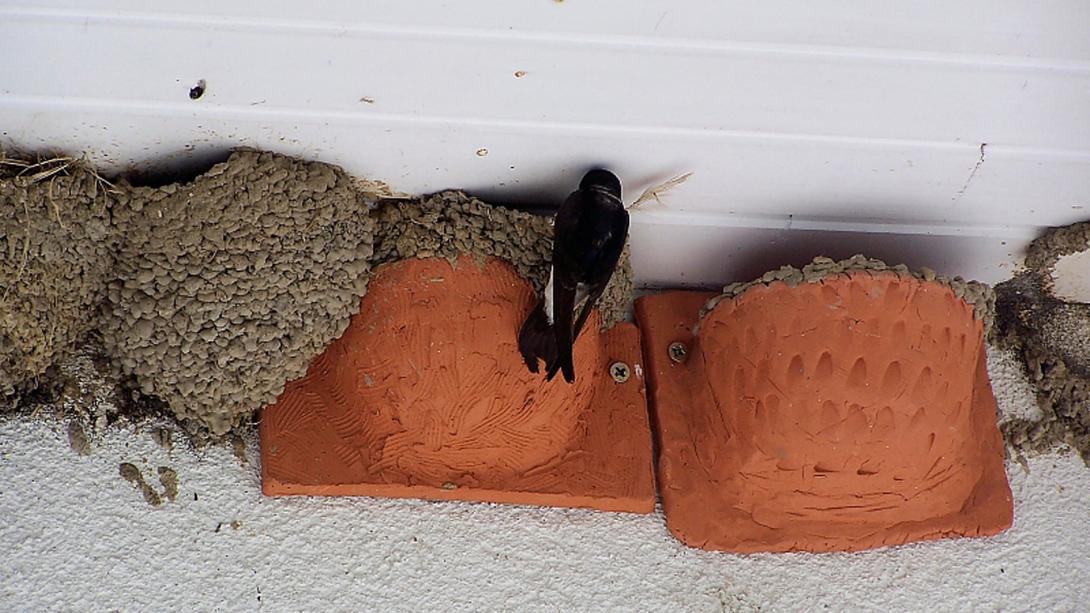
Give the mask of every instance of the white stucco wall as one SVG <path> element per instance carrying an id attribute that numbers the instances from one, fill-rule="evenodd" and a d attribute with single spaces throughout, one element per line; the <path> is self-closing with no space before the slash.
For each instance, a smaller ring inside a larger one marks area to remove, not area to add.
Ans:
<path id="1" fill-rule="evenodd" d="M 670 537 L 661 514 L 637 515 L 530 507 L 365 498 L 268 498 L 261 496 L 256 436 L 248 438 L 248 463 L 241 463 L 223 446 L 195 453 L 178 439 L 169 453 L 153 442 L 149 429 L 111 428 L 93 444 L 90 455 L 81 457 L 69 448 L 64 422 L 46 419 L 48 408 L 36 419 L 0 419 L 0 610 L 7 611 L 622 611 L 1081 611 L 1090 599 L 1090 471 L 1074 453 L 1030 457 L 1026 468 L 1011 460 L 1007 465 L 1016 507 L 1013 528 L 994 538 L 937 541 L 851 554 L 783 554 L 737 555 L 691 550 Z M 1033 398 L 1012 355 L 993 352 L 989 366 L 1003 416 L 1033 416 Z M 179 479 L 179 498 L 154 509 L 117 472 L 120 462 L 134 463 L 158 492 L 157 466 L 173 467 Z"/>

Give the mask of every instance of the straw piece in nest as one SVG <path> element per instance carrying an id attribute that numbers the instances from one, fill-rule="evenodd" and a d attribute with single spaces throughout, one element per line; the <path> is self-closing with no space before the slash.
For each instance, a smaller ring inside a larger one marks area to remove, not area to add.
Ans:
<path id="1" fill-rule="evenodd" d="M 397 190 L 385 182 L 377 179 L 357 178 L 354 180 L 357 191 L 363 195 L 366 199 L 378 201 L 393 200 L 409 200 L 414 199 L 412 195 Z"/>
<path id="2" fill-rule="evenodd" d="M 26 187 L 47 179 L 52 179 L 63 173 L 68 174 L 70 169 L 78 166 L 89 174 L 99 186 L 109 193 L 117 194 L 122 193 L 114 184 L 101 176 L 88 161 L 84 155 L 78 158 L 67 156 L 57 156 L 32 162 L 22 159 L 8 157 L 5 152 L 0 151 L 0 168 L 5 167 L 17 169 L 13 174 L 7 175 L 0 171 L 0 177 L 9 176 L 17 180 L 17 184 Z"/>
<path id="3" fill-rule="evenodd" d="M 634 210 L 651 200 L 653 200 L 662 205 L 661 197 L 671 190 L 679 186 L 688 180 L 693 174 L 693 172 L 687 172 L 647 188 L 632 204 L 627 207 L 630 210 Z"/>
<path id="4" fill-rule="evenodd" d="M 71 158 L 51 158 L 38 161 L 13 160 L 0 152 L 0 398 L 34 387 L 38 379 L 50 366 L 70 352 L 75 342 L 91 329 L 96 311 L 105 294 L 107 280 L 113 267 L 116 236 L 110 223 L 110 198 L 103 198 L 98 179 L 86 164 Z M 0 412 L 9 408 L 0 400 Z M 96 204 L 95 196 L 104 204 Z"/>

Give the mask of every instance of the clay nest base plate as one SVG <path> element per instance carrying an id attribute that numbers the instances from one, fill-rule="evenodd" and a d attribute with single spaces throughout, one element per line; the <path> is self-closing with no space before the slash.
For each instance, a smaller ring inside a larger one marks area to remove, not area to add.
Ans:
<path id="1" fill-rule="evenodd" d="M 289 384 L 276 403 L 262 412 L 260 427 L 264 493 L 271 495 L 364 495 L 584 507 L 615 511 L 650 513 L 655 499 L 650 440 L 637 329 L 625 322 L 603 331 L 596 313 L 576 343 L 577 382 L 571 386 L 558 377 L 549 383 L 528 371 L 517 350 L 517 330 L 535 303 L 532 285 L 501 260 L 463 257 L 452 262 L 439 258 L 405 260 L 379 267 L 347 331 L 312 364 L 305 377 Z"/>
<path id="2" fill-rule="evenodd" d="M 668 527 L 682 542 L 701 548 L 739 552 L 788 551 L 850 551 L 942 537 L 992 535 L 1010 527 L 1014 509 L 1004 467 L 1004 449 L 996 424 L 996 405 L 986 370 L 982 323 L 949 286 L 893 272 L 853 270 L 790 285 L 782 281 L 758 284 L 728 298 L 700 292 L 670 292 L 637 300 L 636 310 L 641 332 L 660 453 L 658 472 Z M 700 321 L 699 338 L 692 332 L 705 305 L 711 305 Z"/>

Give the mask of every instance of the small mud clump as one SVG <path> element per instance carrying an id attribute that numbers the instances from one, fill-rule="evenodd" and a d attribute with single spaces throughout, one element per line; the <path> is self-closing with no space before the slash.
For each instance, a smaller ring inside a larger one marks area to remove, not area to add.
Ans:
<path id="1" fill-rule="evenodd" d="M 154 428 L 151 434 L 152 439 L 165 451 L 169 452 L 173 450 L 173 437 L 170 429 L 164 427 Z"/>
<path id="2" fill-rule="evenodd" d="M 160 466 L 157 470 L 160 483 L 164 490 L 164 495 L 168 500 L 172 502 L 176 500 L 179 490 L 177 473 L 174 469 L 164 466 Z"/>
<path id="3" fill-rule="evenodd" d="M 1085 250 L 1090 246 L 1090 222 L 1055 230 L 1034 241 L 1029 248 L 1026 260 L 1028 270 L 997 286 L 997 338 L 1002 345 L 1017 350 L 1023 359 L 1028 377 L 1033 385 L 1043 417 L 1037 421 L 1017 419 L 1005 424 L 1003 429 L 1009 444 L 1017 451 L 1044 451 L 1063 445 L 1074 447 L 1090 466 L 1090 304 L 1059 299 L 1051 293 L 1052 268 L 1061 257 Z"/>
<path id="4" fill-rule="evenodd" d="M 446 191 L 418 200 L 391 200 L 380 203 L 376 213 L 377 219 L 374 266 L 414 257 L 421 258 L 441 257 L 453 262 L 461 255 L 474 255 L 481 264 L 487 257 L 495 257 L 509 262 L 523 278 L 528 279 L 540 295 L 547 283 L 551 264 L 553 227 L 550 218 L 487 204 L 462 192 Z M 626 319 L 630 311 L 633 292 L 633 279 L 627 245 L 620 262 L 598 305 L 606 328 Z"/>
<path id="5" fill-rule="evenodd" d="M 32 164 L 0 156 L 0 400 L 27 390 L 50 366 L 70 353 L 75 342 L 92 327 L 114 263 L 115 233 L 111 225 L 110 206 L 114 196 L 112 187 L 82 163 L 64 157 Z"/>
<path id="6" fill-rule="evenodd" d="M 238 462 L 242 465 L 247 465 L 248 463 L 245 440 L 236 434 L 230 437 L 230 442 L 233 454 Z"/>
<path id="7" fill-rule="evenodd" d="M 855 271 L 868 271 L 872 273 L 890 273 L 939 283 L 948 286 L 956 296 L 974 307 L 974 316 L 983 322 L 985 333 L 990 335 L 995 319 L 995 293 L 988 285 L 974 281 L 967 281 L 959 277 L 951 278 L 939 275 L 932 270 L 923 268 L 916 272 L 902 264 L 891 266 L 880 260 L 857 255 L 845 260 L 836 261 L 826 257 L 817 257 L 809 264 L 800 269 L 790 266 L 785 266 L 767 273 L 754 281 L 730 284 L 724 288 L 722 294 L 711 299 L 700 312 L 699 321 L 723 300 L 734 298 L 759 285 L 767 285 L 779 281 L 791 287 L 804 283 L 817 283 L 829 276 L 846 274 Z"/>
<path id="8" fill-rule="evenodd" d="M 160 495 L 146 482 L 142 473 L 138 467 L 131 463 L 126 462 L 119 464 L 119 472 L 120 476 L 137 488 L 142 494 L 146 502 L 152 506 L 159 506 L 163 503 Z"/>
<path id="9" fill-rule="evenodd" d="M 69 422 L 67 429 L 69 444 L 73 451 L 80 455 L 89 455 L 91 448 L 90 442 L 83 426 L 79 421 L 75 419 Z"/>
<path id="10" fill-rule="evenodd" d="M 241 150 L 190 183 L 156 188 L 131 188 L 114 209 L 114 219 L 120 240 L 115 280 L 111 282 L 102 327 L 103 339 L 126 373 L 134 375 L 144 393 L 161 398 L 184 423 L 206 427 L 221 436 L 255 410 L 274 401 L 287 381 L 303 376 L 310 361 L 345 330 L 366 289 L 373 239 L 372 222 L 351 178 L 335 167 L 268 153 Z"/>

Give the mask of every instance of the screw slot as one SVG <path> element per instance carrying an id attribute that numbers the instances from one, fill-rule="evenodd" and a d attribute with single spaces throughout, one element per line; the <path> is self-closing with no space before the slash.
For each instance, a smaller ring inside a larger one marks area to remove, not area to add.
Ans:
<path id="1" fill-rule="evenodd" d="M 616 383 L 624 383 L 630 378 L 631 370 L 628 365 L 622 362 L 614 362 L 609 369 L 610 374 Z"/>
<path id="2" fill-rule="evenodd" d="M 683 363 L 687 358 L 688 348 L 683 342 L 674 342 L 669 346 L 668 351 L 670 359 L 676 363 Z"/>

